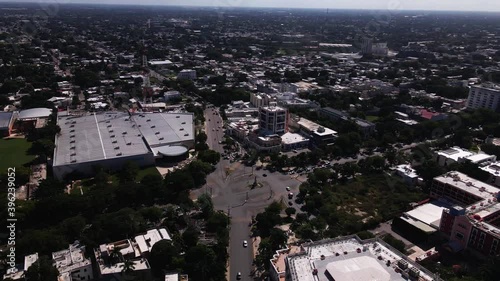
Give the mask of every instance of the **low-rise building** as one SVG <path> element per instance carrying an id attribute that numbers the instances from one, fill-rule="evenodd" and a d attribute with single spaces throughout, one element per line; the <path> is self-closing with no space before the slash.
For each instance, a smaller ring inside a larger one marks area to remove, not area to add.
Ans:
<path id="1" fill-rule="evenodd" d="M 490 175 L 489 181 L 488 182 L 496 186 L 499 186 L 500 188 L 500 162 L 493 162 L 479 168 L 489 173 Z"/>
<path id="2" fill-rule="evenodd" d="M 144 234 L 136 236 L 134 240 L 126 239 L 106 244 L 101 244 L 98 249 L 94 249 L 94 253 L 97 264 L 98 273 L 98 277 L 102 280 L 106 281 L 119 280 L 124 277 L 127 273 L 123 272 L 125 265 L 125 261 L 130 261 L 133 265 L 132 269 L 134 277 L 138 278 L 141 280 L 148 280 L 151 276 L 151 270 L 150 265 L 147 259 L 152 248 L 156 243 L 162 240 L 171 240 L 170 236 L 165 228 L 153 229 L 148 231 Z"/>
<path id="3" fill-rule="evenodd" d="M 8 268 L 5 275 L 3 277 L 4 280 L 8 279 L 13 280 L 25 280 L 25 274 L 31 266 L 32 265 L 37 262 L 39 258 L 38 253 L 35 253 L 24 257 L 24 264 L 16 265 L 17 266 Z"/>
<path id="4" fill-rule="evenodd" d="M 290 118 L 289 126 L 294 129 L 307 138 L 311 140 L 313 146 L 317 146 L 326 145 L 332 144 L 338 136 L 337 132 L 304 118 L 296 116 Z"/>
<path id="5" fill-rule="evenodd" d="M 481 164 L 496 161 L 496 155 L 490 155 L 482 153 L 476 153 L 456 146 L 445 150 L 437 151 L 434 157 L 440 166 L 448 166 L 455 163 L 460 163 L 469 162 L 480 165 Z"/>
<path id="6" fill-rule="evenodd" d="M 70 245 L 68 249 L 67 249 L 52 253 L 52 258 L 55 266 L 59 272 L 58 281 L 78 281 L 93 280 L 94 274 L 93 276 L 92 261 L 85 256 L 85 246 L 79 245 L 81 244 L 77 241 Z"/>
<path id="7" fill-rule="evenodd" d="M 374 239 L 362 240 L 354 235 L 302 244 L 298 249 L 290 248 L 278 251 L 271 261 L 270 272 L 272 281 L 301 281 L 334 280 L 352 281 L 357 280 L 408 280 L 437 281 L 442 279 L 413 261 L 380 239 Z"/>
<path id="8" fill-rule="evenodd" d="M 423 179 L 419 177 L 415 169 L 412 168 L 410 164 L 403 164 L 393 167 L 392 169 L 396 175 L 400 177 L 406 183 L 412 186 L 419 184 L 423 181 Z"/>

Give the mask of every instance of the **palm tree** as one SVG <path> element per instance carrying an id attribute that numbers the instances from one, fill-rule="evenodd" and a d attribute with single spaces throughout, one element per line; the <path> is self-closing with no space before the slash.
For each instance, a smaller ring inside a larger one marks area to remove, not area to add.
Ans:
<path id="1" fill-rule="evenodd" d="M 128 259 L 124 261 L 122 265 L 119 266 L 122 268 L 122 273 L 130 273 L 134 271 L 135 269 L 135 267 L 134 262 Z"/>
<path id="2" fill-rule="evenodd" d="M 114 247 L 110 254 L 111 260 L 112 263 L 115 264 L 121 261 L 123 257 L 121 251 L 120 253 L 120 249 L 116 247 Z"/>

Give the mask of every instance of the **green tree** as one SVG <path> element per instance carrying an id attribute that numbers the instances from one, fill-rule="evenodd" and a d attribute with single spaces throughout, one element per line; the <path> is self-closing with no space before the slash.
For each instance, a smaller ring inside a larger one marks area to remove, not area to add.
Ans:
<path id="1" fill-rule="evenodd" d="M 285 209 L 285 212 L 289 217 L 296 213 L 296 209 L 292 207 L 289 207 Z"/>
<path id="2" fill-rule="evenodd" d="M 65 185 L 61 182 L 55 179 L 51 178 L 46 178 L 48 179 L 43 180 L 39 183 L 38 187 L 34 193 L 34 196 L 38 199 L 50 197 L 65 193 Z"/>
<path id="3" fill-rule="evenodd" d="M 120 182 L 135 182 L 136 179 L 139 171 L 139 167 L 136 163 L 131 161 L 127 161 L 124 165 L 122 169 L 120 170 L 119 177 Z"/>
<path id="4" fill-rule="evenodd" d="M 214 210 L 214 206 L 211 198 L 209 194 L 203 193 L 205 194 L 200 195 L 197 200 L 197 204 L 200 208 L 203 214 L 203 217 L 206 219 L 210 217 L 213 214 Z"/>
<path id="5" fill-rule="evenodd" d="M 57 281 L 59 273 L 58 271 L 49 259 L 45 256 L 41 256 L 38 261 L 29 267 L 25 275 L 26 281 Z"/>
<path id="6" fill-rule="evenodd" d="M 199 236 L 199 231 L 195 228 L 196 227 L 190 226 L 182 233 L 182 239 L 187 249 L 189 249 L 197 245 L 198 244 Z"/>
<path id="7" fill-rule="evenodd" d="M 164 272 L 176 270 L 176 266 L 174 263 L 174 257 L 178 256 L 178 251 L 171 241 L 165 240 L 161 240 L 153 245 L 150 255 L 149 260 L 154 276 L 159 277 L 164 277 Z"/>

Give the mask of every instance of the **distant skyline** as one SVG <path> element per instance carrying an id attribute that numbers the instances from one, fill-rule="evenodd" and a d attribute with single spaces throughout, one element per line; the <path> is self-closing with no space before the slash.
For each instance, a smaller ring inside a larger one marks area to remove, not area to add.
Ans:
<path id="1" fill-rule="evenodd" d="M 184 6 L 201 6 L 224 7 L 250 7 L 301 8 L 319 8 L 342 9 L 366 9 L 389 10 L 423 10 L 446 11 L 479 11 L 500 12 L 500 1 L 496 0 L 478 0 L 474 1 L 468 0 L 418 0 L 416 1 L 406 0 L 318 0 L 307 1 L 301 0 L 139 0 L 38 0 L 0 0 L 0 2 L 8 2 L 17 3 L 21 2 L 44 3 L 52 3 L 111 4 L 140 5 L 161 5 Z"/>

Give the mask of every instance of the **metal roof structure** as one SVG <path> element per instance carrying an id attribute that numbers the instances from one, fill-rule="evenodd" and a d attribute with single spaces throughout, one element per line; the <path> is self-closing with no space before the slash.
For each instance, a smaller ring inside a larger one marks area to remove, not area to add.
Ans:
<path id="1" fill-rule="evenodd" d="M 55 166 L 67 164 L 87 162 L 121 157 L 149 153 L 149 150 L 142 138 L 142 134 L 127 113 L 110 112 L 102 114 L 95 114 L 83 116 L 67 116 L 59 117 L 58 124 L 61 128 L 61 132 L 56 138 L 56 147 L 53 161 Z"/>
<path id="2" fill-rule="evenodd" d="M 143 135 L 146 141 L 151 148 L 168 145 L 180 144 L 180 143 L 194 139 L 193 114 L 189 113 L 142 113 L 133 115 L 132 117 L 138 128 Z"/>
<path id="3" fill-rule="evenodd" d="M 56 137 L 56 148 L 54 154 L 53 165 L 58 166 L 117 158 L 129 156 L 141 155 L 153 153 L 157 156 L 159 149 L 176 154 L 181 150 L 176 148 L 194 140 L 193 113 L 144 113 L 131 115 L 123 112 L 106 112 L 102 113 L 80 116 L 59 116 L 58 121 L 61 131 Z M 187 148 L 182 151 L 187 152 Z"/>
<path id="4" fill-rule="evenodd" d="M 28 120 L 40 118 L 47 118 L 52 114 L 52 110 L 48 108 L 33 108 L 31 109 L 21 110 L 18 116 L 18 119 L 22 121 L 24 120 Z"/>

